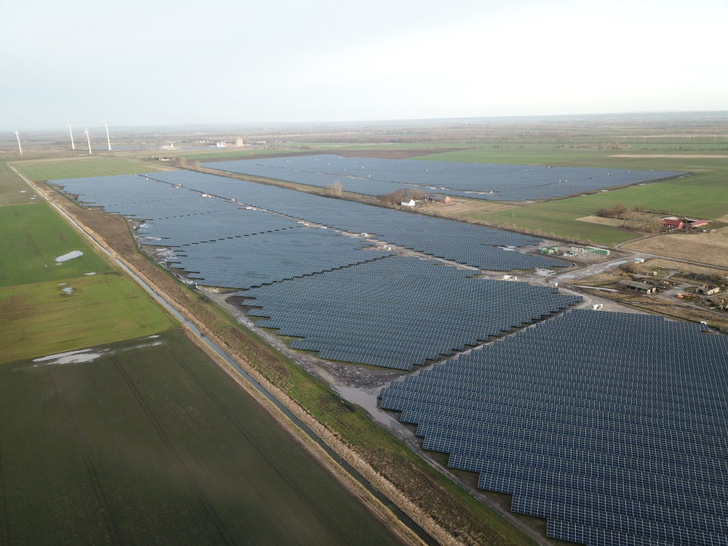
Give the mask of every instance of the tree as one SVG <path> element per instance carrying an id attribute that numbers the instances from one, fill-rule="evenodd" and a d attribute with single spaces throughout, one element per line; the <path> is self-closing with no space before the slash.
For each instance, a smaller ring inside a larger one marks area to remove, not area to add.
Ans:
<path id="1" fill-rule="evenodd" d="M 337 197 L 341 197 L 343 194 L 343 189 L 340 181 L 338 179 L 334 181 L 325 187 L 327 188 L 327 193 L 333 196 Z"/>
<path id="2" fill-rule="evenodd" d="M 385 194 L 379 195 L 378 199 L 381 203 L 389 205 L 399 205 L 402 201 L 406 201 L 410 199 L 419 200 L 417 199 L 422 199 L 424 194 L 419 190 L 408 188 L 401 188 L 395 191 Z"/>

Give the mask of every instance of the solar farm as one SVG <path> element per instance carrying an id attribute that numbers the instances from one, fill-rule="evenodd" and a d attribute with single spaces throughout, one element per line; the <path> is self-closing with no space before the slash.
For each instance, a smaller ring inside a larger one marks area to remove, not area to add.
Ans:
<path id="1" fill-rule="evenodd" d="M 728 443 L 728 369 L 726 365 L 728 337 L 706 333 L 701 325 L 672 322 L 650 315 L 597 312 L 577 309 L 520 331 L 514 335 L 391 384 L 380 393 L 381 408 L 399 411 L 401 422 L 415 424 L 424 448 L 449 454 L 449 467 L 479 473 L 479 488 L 512 494 L 512 511 L 547 518 L 550 537 L 593 545 L 636 544 L 728 544 L 728 491 L 726 487 Z"/>
<path id="2" fill-rule="evenodd" d="M 557 312 L 577 303 L 579 298 L 554 293 L 552 289 L 524 284 L 473 278 L 481 269 L 504 270 L 568 266 L 564 262 L 518 252 L 514 246 L 538 243 L 536 239 L 503 231 L 404 213 L 267 186 L 197 173 L 173 172 L 134 176 L 123 176 L 55 181 L 82 201 L 135 219 L 139 224 L 137 233 L 144 245 L 167 248 L 162 255 L 166 266 L 185 272 L 186 278 L 201 285 L 239 289 L 253 316 L 265 317 L 258 326 L 278 329 L 279 334 L 303 339 L 293 341 L 290 347 L 318 352 L 321 358 L 407 370 L 441 358 Z M 435 265 L 437 260 L 395 256 L 390 244 L 468 265 L 469 269 Z M 340 231 L 361 233 L 356 236 L 344 236 Z"/>
<path id="3" fill-rule="evenodd" d="M 414 372 L 380 392 L 380 408 L 400 412 L 400 422 L 416 425 L 423 448 L 448 454 L 450 468 L 479 473 L 478 487 L 512 495 L 512 511 L 547 519 L 549 537 L 589 544 L 728 544 L 727 434 L 728 392 L 728 338 L 707 332 L 702 325 L 672 322 L 650 315 L 574 310 L 582 299 L 542 286 L 482 278 L 482 272 L 564 268 L 571 264 L 522 251 L 541 240 L 520 234 L 303 193 L 278 187 L 188 171 L 167 172 L 53 181 L 81 202 L 134 219 L 138 241 L 149 248 L 163 249 L 164 263 L 198 285 L 231 288 L 258 325 L 290 338 L 290 348 L 315 352 L 322 359 Z M 611 170 L 609 185 L 639 182 L 636 178 Z M 680 173 L 649 171 L 657 179 Z"/>
<path id="4" fill-rule="evenodd" d="M 686 173 L 674 171 L 645 171 L 583 167 L 556 167 L 533 165 L 511 165 L 396 159 L 354 158 L 328 154 L 291 157 L 267 158 L 207 163 L 207 168 L 321 187 L 326 187 L 338 181 L 344 191 L 375 196 L 406 188 L 429 193 L 493 200 L 519 201 L 551 198 L 596 191 L 610 187 L 631 185 L 679 176 Z"/>
<path id="5" fill-rule="evenodd" d="M 254 298 L 252 305 L 260 306 L 249 314 L 272 317 L 257 324 L 262 327 L 276 328 L 283 335 L 305 338 L 292 342 L 291 347 L 318 351 L 321 358 L 408 370 L 415 364 L 421 364 L 464 349 L 559 311 L 578 302 L 578 297 L 557 294 L 546 288 L 511 282 L 468 278 L 470 271 L 449 267 L 434 265 L 432 261 L 408 257 L 392 257 L 299 281 L 241 292 L 241 296 Z"/>

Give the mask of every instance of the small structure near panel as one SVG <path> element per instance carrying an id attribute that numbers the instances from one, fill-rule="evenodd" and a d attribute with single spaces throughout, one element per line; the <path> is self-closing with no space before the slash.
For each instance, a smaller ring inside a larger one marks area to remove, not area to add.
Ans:
<path id="1" fill-rule="evenodd" d="M 720 292 L 720 288 L 721 287 L 704 285 L 697 288 L 697 293 L 702 294 L 708 295 L 712 295 L 717 293 Z"/>
<path id="2" fill-rule="evenodd" d="M 648 284 L 635 281 L 631 281 L 623 280 L 625 281 L 620 281 L 619 285 L 621 288 L 629 290 L 643 294 L 653 294 L 657 292 L 657 288 L 654 286 Z"/>

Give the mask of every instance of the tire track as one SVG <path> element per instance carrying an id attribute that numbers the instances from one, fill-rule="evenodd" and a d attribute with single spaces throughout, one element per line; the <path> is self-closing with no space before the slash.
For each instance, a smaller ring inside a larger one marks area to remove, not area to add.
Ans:
<path id="1" fill-rule="evenodd" d="M 0 544 L 12 545 L 12 542 L 10 536 L 10 523 L 8 517 L 9 512 L 6 493 L 7 489 L 4 479 L 2 456 L 2 451 L 0 448 L 0 512 L 2 519 L 0 522 Z"/>
<path id="2" fill-rule="evenodd" d="M 62 373 L 52 368 L 50 375 L 55 391 L 59 393 L 67 421 L 70 425 L 74 436 L 81 451 L 85 467 L 98 504 L 100 508 L 99 512 L 105 522 L 112 544 L 122 545 L 119 534 L 106 498 L 94 464 L 89 452 L 89 443 L 73 409 L 72 405 L 68 398 L 69 387 Z"/>
<path id="3" fill-rule="evenodd" d="M 188 376 L 207 397 L 210 402 L 224 415 L 235 428 L 248 442 L 258 454 L 262 460 L 268 461 L 269 457 L 259 448 L 258 443 L 253 440 L 246 429 L 240 424 L 231 410 L 223 403 L 219 399 L 196 374 L 192 372 L 191 368 L 181 361 L 174 353 L 170 351 L 173 359 Z M 294 482 L 290 481 L 286 475 L 282 472 L 278 466 L 270 464 L 269 466 L 273 471 L 283 482 L 287 484 L 289 489 L 300 501 L 304 505 L 308 506 L 309 510 L 315 513 L 321 522 L 326 522 L 328 518 L 325 514 L 310 501 L 303 488 Z M 342 542 L 342 544 L 346 542 L 347 537 L 341 535 L 339 531 L 329 527 L 330 531 L 335 532 Z M 301 442 L 286 430 L 284 431 L 293 437 L 297 444 Z M 321 467 L 328 472 L 332 472 L 325 466 Z M 255 399 L 254 403 L 260 405 Z M 315 459 L 314 463 L 319 464 Z"/>
<path id="4" fill-rule="evenodd" d="M 191 472 L 161 424 L 134 383 L 130 376 L 116 356 L 112 356 L 111 359 L 115 367 L 126 383 L 128 387 L 149 421 L 153 426 L 177 466 L 181 471 L 194 494 L 218 532 L 225 544 L 233 545 L 237 543 L 205 495 L 197 481 L 192 476 Z"/>

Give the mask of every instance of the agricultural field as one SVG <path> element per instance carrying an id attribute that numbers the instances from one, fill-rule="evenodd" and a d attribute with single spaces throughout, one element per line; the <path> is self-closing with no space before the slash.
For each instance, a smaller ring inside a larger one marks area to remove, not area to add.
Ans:
<path id="1" fill-rule="evenodd" d="M 141 288 L 120 273 L 111 271 L 99 274 L 67 278 L 63 281 L 51 281 L 0 287 L 0 345 L 3 349 L 0 355 L 0 362 L 80 349 L 86 347 L 156 333 L 176 327 L 176 323 L 160 307 L 155 304 Z"/>
<path id="2" fill-rule="evenodd" d="M 99 274 L 111 271 L 110 265 L 98 256 L 84 239 L 66 223 L 46 202 L 31 206 L 21 205 L 0 207 L 0 229 L 4 235 L 0 240 L 0 287 L 38 282 L 68 279 L 91 273 Z M 64 259 L 63 257 L 74 252 L 82 254 L 74 258 Z"/>
<path id="3" fill-rule="evenodd" d="M 0 459 L 3 465 L 0 481 L 0 544 L 393 544 L 398 543 L 355 497 L 347 492 L 248 395 L 177 330 L 53 358 L 17 361 L 0 365 Z"/>
<path id="4" fill-rule="evenodd" d="M 22 174 L 33 181 L 42 181 L 55 179 L 78 178 L 127 174 L 135 174 L 163 170 L 151 163 L 146 163 L 132 159 L 122 158 L 96 158 L 94 159 L 80 159 L 52 160 L 32 162 L 17 162 L 12 165 Z"/>
<path id="5" fill-rule="evenodd" d="M 512 208 L 496 211 L 486 209 L 480 210 L 477 203 L 470 203 L 462 218 L 518 230 L 522 229 L 548 236 L 606 245 L 613 245 L 641 237 L 646 234 L 616 227 L 589 222 L 588 218 L 601 208 L 608 208 L 620 203 L 629 209 L 642 208 L 657 215 L 679 215 L 711 220 L 718 219 L 728 214 L 728 155 L 719 158 L 725 151 L 712 144 L 703 144 L 688 152 L 677 153 L 674 144 L 651 143 L 647 154 L 632 148 L 617 151 L 613 149 L 564 147 L 539 143 L 481 146 L 470 149 L 416 157 L 416 159 L 572 166 L 587 166 L 642 170 L 672 170 L 692 173 L 681 178 L 638 185 L 580 196 L 526 204 L 512 203 Z M 447 214 L 447 207 L 442 207 L 442 214 Z"/>
<path id="6" fill-rule="evenodd" d="M 0 206 L 5 205 L 10 205 L 35 202 L 37 198 L 34 191 L 19 177 L 8 166 L 6 162 L 0 162 Z"/>
<path id="7" fill-rule="evenodd" d="M 81 348 L 154 333 L 176 327 L 176 322 L 153 302 L 140 287 L 122 275 L 105 260 L 44 201 L 33 206 L 19 205 L 0 207 L 0 227 L 5 235 L 0 241 L 0 346 L 0 362 Z"/>
<path id="8" fill-rule="evenodd" d="M 666 234 L 659 237 L 646 239 L 629 243 L 624 245 L 625 249 L 636 251 L 647 252 L 670 257 L 718 266 L 722 268 L 728 268 L 728 228 L 722 228 L 710 233 L 693 233 Z"/>

